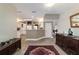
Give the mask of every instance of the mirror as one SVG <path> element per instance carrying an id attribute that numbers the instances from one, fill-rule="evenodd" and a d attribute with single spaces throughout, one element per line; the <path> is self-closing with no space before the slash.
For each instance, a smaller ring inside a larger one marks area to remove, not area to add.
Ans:
<path id="1" fill-rule="evenodd" d="M 71 16 L 70 17 L 70 23 L 71 27 L 75 28 L 79 27 L 79 13 L 78 13 L 76 14 L 75 14 Z"/>

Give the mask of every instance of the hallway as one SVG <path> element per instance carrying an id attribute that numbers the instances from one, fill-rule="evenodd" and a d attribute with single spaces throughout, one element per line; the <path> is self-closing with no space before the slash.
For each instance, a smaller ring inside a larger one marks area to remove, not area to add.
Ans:
<path id="1" fill-rule="evenodd" d="M 24 40 L 27 38 L 23 38 L 26 36 L 22 36 L 21 44 L 22 42 L 21 46 L 22 46 L 21 50 L 17 50 L 14 54 L 15 55 L 24 55 L 25 52 L 29 45 L 53 45 L 60 54 L 61 55 L 66 55 L 66 53 L 60 48 L 55 44 L 55 38 L 47 38 L 36 41 L 30 41 L 32 40 L 28 41 L 30 40 Z"/>

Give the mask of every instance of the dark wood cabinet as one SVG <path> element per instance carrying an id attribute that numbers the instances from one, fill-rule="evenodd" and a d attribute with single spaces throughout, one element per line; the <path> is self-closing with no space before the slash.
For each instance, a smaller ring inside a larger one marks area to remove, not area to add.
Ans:
<path id="1" fill-rule="evenodd" d="M 79 55 L 79 40 L 71 36 L 66 36 L 62 34 L 56 34 L 56 44 L 62 48 L 67 54 L 74 54 Z"/>
<path id="2" fill-rule="evenodd" d="M 5 46 L 0 47 L 0 55 L 10 55 L 14 53 L 17 49 L 17 48 L 21 49 L 21 39 L 18 39 L 16 38 L 10 42 L 9 43 L 4 45 Z"/>
<path id="3" fill-rule="evenodd" d="M 63 39 L 62 41 L 63 37 L 62 34 L 60 38 L 60 35 L 56 34 L 56 44 L 60 45 L 58 46 L 63 46 L 63 41 L 62 43 Z"/>

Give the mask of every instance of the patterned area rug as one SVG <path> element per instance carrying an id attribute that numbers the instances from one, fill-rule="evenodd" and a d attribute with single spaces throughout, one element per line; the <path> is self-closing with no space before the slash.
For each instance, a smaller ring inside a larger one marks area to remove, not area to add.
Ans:
<path id="1" fill-rule="evenodd" d="M 55 49 L 53 45 L 45 45 L 39 46 L 41 45 L 37 45 L 35 46 L 29 46 L 26 51 L 24 55 L 59 55 L 58 51 Z"/>

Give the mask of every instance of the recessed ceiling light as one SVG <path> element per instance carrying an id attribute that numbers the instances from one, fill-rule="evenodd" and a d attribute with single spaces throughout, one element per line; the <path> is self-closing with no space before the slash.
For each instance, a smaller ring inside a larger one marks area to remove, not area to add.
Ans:
<path id="1" fill-rule="evenodd" d="M 48 7 L 52 7 L 55 3 L 46 3 L 45 6 Z"/>
<path id="2" fill-rule="evenodd" d="M 17 18 L 17 22 L 23 21 L 21 19 Z"/>
<path id="3" fill-rule="evenodd" d="M 36 11 L 32 11 L 32 13 L 36 13 Z"/>

